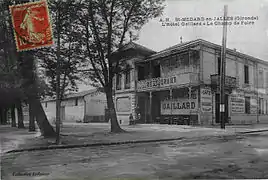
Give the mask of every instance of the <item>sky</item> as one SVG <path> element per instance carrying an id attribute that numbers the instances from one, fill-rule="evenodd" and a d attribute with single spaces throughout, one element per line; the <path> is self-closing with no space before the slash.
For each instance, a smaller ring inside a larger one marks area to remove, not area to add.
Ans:
<path id="1" fill-rule="evenodd" d="M 160 23 L 160 19 L 170 18 L 171 20 L 182 17 L 211 17 L 211 18 L 223 16 L 224 12 L 224 5 L 228 5 L 228 16 L 257 16 L 259 20 L 255 20 L 253 25 L 232 25 L 227 27 L 227 48 L 233 49 L 237 49 L 237 51 L 268 61 L 268 0 L 166 0 L 166 6 L 162 16 L 151 20 L 143 27 L 139 33 L 139 40 L 136 42 L 149 48 L 156 51 L 159 51 L 174 45 L 180 43 L 180 37 L 182 37 L 182 42 L 190 41 L 199 38 L 221 45 L 222 41 L 222 26 L 189 26 L 185 27 L 181 26 L 165 27 Z M 79 90 L 87 90 L 89 86 L 80 85 Z"/>
<path id="2" fill-rule="evenodd" d="M 258 20 L 254 22 L 254 25 L 229 26 L 227 33 L 227 47 L 232 49 L 235 48 L 239 51 L 268 61 L 268 0 L 166 0 L 166 7 L 161 17 L 173 19 L 176 17 L 195 17 L 202 16 L 206 17 L 223 16 L 224 12 L 224 5 L 228 5 L 228 16 L 258 16 Z M 163 27 L 159 21 L 160 17 L 150 21 L 149 23 L 144 26 L 140 32 L 140 39 L 136 42 L 156 51 L 159 51 L 176 44 L 180 43 L 180 36 L 182 36 L 182 42 L 189 41 L 199 38 L 207 40 L 217 44 L 221 44 L 222 38 L 222 26 L 194 26 L 182 27 Z"/>

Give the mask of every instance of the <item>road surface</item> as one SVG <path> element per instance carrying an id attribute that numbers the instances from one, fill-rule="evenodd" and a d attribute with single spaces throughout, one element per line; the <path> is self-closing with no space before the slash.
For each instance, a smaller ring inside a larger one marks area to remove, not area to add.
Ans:
<path id="1" fill-rule="evenodd" d="M 110 146 L 89 148 L 62 149 L 20 153 L 6 154 L 2 157 L 2 179 L 23 179 L 27 180 L 36 179 L 63 179 L 67 180 L 76 179 L 112 179 L 118 178 L 131 179 L 135 178 L 144 179 L 189 179 L 198 178 L 202 179 L 241 178 L 268 178 L 268 133 L 261 133 L 257 134 L 253 134 L 240 137 L 218 138 L 214 137 L 193 142 L 186 140 L 169 142 Z"/>

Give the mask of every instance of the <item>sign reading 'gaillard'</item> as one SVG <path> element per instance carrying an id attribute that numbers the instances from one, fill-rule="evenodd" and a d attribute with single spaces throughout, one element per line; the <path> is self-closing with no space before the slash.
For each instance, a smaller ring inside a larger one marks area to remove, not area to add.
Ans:
<path id="1" fill-rule="evenodd" d="M 185 99 L 179 99 L 175 100 L 167 100 L 161 101 L 161 114 L 164 115 L 169 115 L 174 114 L 172 115 L 179 114 L 188 114 L 192 113 L 197 110 L 197 99 L 189 99 L 191 100 Z"/>
<path id="2" fill-rule="evenodd" d="M 195 102 L 190 102 L 176 103 L 172 102 L 174 103 L 169 104 L 171 103 L 163 103 L 163 109 L 172 109 L 170 108 L 175 109 L 195 109 Z"/>

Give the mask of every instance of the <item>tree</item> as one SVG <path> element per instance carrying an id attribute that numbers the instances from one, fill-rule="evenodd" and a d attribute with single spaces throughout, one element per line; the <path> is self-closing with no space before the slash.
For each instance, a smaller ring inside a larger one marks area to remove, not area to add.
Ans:
<path id="1" fill-rule="evenodd" d="M 0 42 L 0 85 L 1 83 L 0 90 L 0 109 L 2 109 L 2 118 L 6 123 L 7 119 L 6 112 L 11 108 L 11 117 L 12 119 L 11 126 L 14 127 L 16 126 L 15 115 L 15 106 L 17 99 L 21 99 L 23 96 L 23 92 L 20 88 L 21 82 L 21 78 L 17 70 L 17 63 L 14 54 L 14 46 L 9 42 L 12 41 L 13 35 L 10 26 L 11 23 L 9 19 L 6 7 L 7 7 L 7 2 L 0 2 L 0 18 L 1 16 L 0 25 L 0 35 L 1 33 Z M 19 126 L 21 128 L 21 122 Z"/>
<path id="2" fill-rule="evenodd" d="M 8 0 L 1 2 L 1 17 L 7 17 L 0 19 L 1 23 L 5 24 L 7 28 L 5 30 L 9 33 L 7 37 L 9 38 L 4 41 L 6 47 L 9 47 L 4 51 L 6 56 L 4 57 L 8 62 L 12 61 L 16 62 L 16 71 L 19 76 L 20 83 L 16 83 L 19 87 L 21 94 L 15 101 L 18 108 L 20 109 L 22 101 L 27 101 L 32 104 L 33 110 L 34 115 L 36 118 L 37 123 L 42 135 L 45 137 L 55 137 L 55 132 L 53 128 L 49 123 L 46 116 L 41 104 L 39 95 L 38 90 L 38 79 L 36 74 L 35 61 L 33 55 L 33 51 L 23 52 L 16 52 L 16 50 L 10 16 L 8 12 L 9 10 L 8 6 L 16 4 L 22 1 L 14 1 Z M 23 117 L 20 113 L 19 117 Z M 13 77 L 11 76 L 7 76 L 8 78 Z M 20 122 L 21 126 L 23 124 Z"/>
<path id="3" fill-rule="evenodd" d="M 79 73 L 78 68 L 82 61 L 84 60 L 81 55 L 82 54 L 81 49 L 82 49 L 75 23 L 73 23 L 75 20 L 75 1 L 71 0 L 67 0 L 63 1 L 59 0 L 50 0 L 49 3 L 50 15 L 54 20 L 52 25 L 56 44 L 55 46 L 36 51 L 36 55 L 41 61 L 41 66 L 44 70 L 48 84 L 48 90 L 46 93 L 54 98 L 56 95 L 56 129 L 57 137 L 56 142 L 59 143 L 60 111 L 60 105 L 63 98 L 66 92 L 72 92 L 78 90 L 76 83 L 79 79 Z"/>
<path id="4" fill-rule="evenodd" d="M 80 37 L 82 38 L 85 51 L 86 59 L 88 60 L 91 67 L 85 74 L 92 80 L 92 86 L 103 88 L 106 95 L 108 107 L 111 119 L 111 132 L 122 132 L 122 130 L 118 123 L 113 98 L 113 78 L 119 71 L 119 67 L 122 62 L 118 59 L 113 59 L 112 55 L 115 50 L 121 51 L 121 47 L 126 43 L 126 36 L 127 32 L 132 32 L 134 39 L 137 39 L 139 30 L 141 29 L 143 25 L 147 23 L 150 19 L 158 17 L 162 13 L 164 6 L 164 0 L 92 0 L 88 1 L 84 0 L 76 4 L 79 8 L 77 12 L 77 17 L 80 21 L 80 27 L 82 28 Z"/>

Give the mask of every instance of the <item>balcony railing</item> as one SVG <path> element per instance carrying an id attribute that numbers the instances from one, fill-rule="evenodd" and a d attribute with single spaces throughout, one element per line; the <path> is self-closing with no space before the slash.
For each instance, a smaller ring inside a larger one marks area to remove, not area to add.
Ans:
<path id="1" fill-rule="evenodd" d="M 172 86 L 187 84 L 192 83 L 198 83 L 198 73 L 182 73 L 184 74 L 171 75 L 173 76 L 166 77 L 162 77 L 149 79 L 143 80 L 137 82 L 137 89 L 138 91 L 154 89 L 159 89 Z"/>
<path id="2" fill-rule="evenodd" d="M 237 88 L 238 86 L 238 80 L 235 78 L 237 77 L 225 76 L 225 87 L 230 88 Z M 220 75 L 218 74 L 214 74 L 212 75 L 211 76 L 211 85 L 216 86 L 220 86 Z"/>

